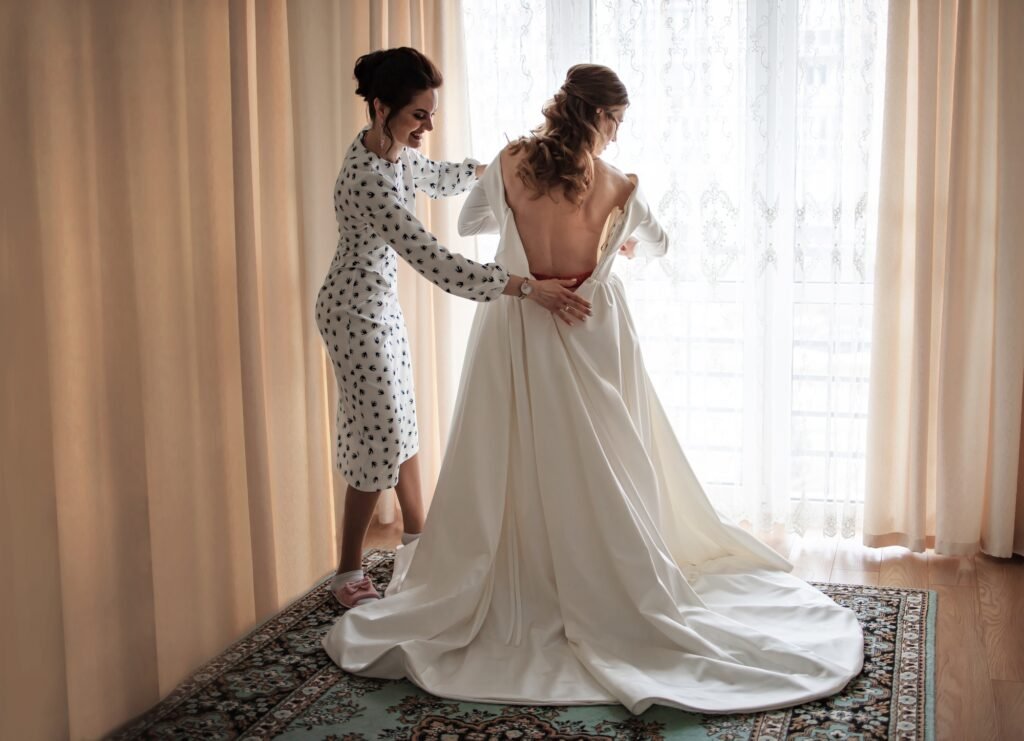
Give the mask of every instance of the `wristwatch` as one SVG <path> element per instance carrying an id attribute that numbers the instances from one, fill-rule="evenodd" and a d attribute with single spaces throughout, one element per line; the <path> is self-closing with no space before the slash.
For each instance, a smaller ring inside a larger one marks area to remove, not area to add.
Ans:
<path id="1" fill-rule="evenodd" d="M 532 292 L 534 288 L 532 284 L 528 279 L 524 278 L 520 285 L 519 292 L 519 299 L 524 299 L 528 297 Z"/>

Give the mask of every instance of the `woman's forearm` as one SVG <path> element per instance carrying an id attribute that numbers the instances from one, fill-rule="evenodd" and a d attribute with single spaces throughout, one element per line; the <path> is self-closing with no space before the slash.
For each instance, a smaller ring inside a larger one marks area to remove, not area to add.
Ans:
<path id="1" fill-rule="evenodd" d="M 522 276 L 510 275 L 509 279 L 506 284 L 503 290 L 503 294 L 516 297 L 520 296 L 520 288 L 525 279 Z"/>

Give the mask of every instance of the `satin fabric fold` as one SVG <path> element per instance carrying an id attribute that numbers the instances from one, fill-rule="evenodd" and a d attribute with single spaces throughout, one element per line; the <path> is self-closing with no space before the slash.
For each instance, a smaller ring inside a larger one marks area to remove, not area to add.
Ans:
<path id="1" fill-rule="evenodd" d="M 479 307 L 471 335 L 450 439 L 427 525 L 419 542 L 400 549 L 386 599 L 344 613 L 324 638 L 324 648 L 347 671 L 382 678 L 406 677 L 432 694 L 463 700 L 534 704 L 620 704 L 639 714 L 655 703 L 709 713 L 747 712 L 787 706 L 834 694 L 861 671 L 864 637 L 854 614 L 791 574 L 788 562 L 741 529 L 720 520 L 686 460 L 648 378 L 620 279 L 610 272 L 617 248 L 630 234 L 650 242 L 665 238 L 637 187 L 611 231 L 594 273 L 577 290 L 593 304 L 593 316 L 582 325 L 568 326 L 531 301 L 503 300 Z M 516 274 L 528 273 L 527 259 L 504 198 L 498 158 L 476 188 L 487 198 L 502 239 L 496 260 Z"/>

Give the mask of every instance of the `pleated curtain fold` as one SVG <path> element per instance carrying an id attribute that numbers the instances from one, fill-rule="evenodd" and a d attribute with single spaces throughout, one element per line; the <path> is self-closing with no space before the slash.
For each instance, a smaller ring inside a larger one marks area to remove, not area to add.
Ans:
<path id="1" fill-rule="evenodd" d="M 917 551 L 933 546 L 938 553 L 961 555 L 979 551 L 1002 557 L 1024 552 L 1024 438 L 1022 434 L 1022 387 L 1024 383 L 1024 95 L 1024 4 L 1012 0 L 893 0 L 890 11 L 870 397 L 864 537 L 868 546 L 903 545 Z"/>
<path id="2" fill-rule="evenodd" d="M 447 121 L 460 122 L 457 57 L 461 36 L 458 3 L 248 0 L 160 2 L 0 2 L 0 239 L 3 416 L 0 456 L 0 563 L 6 578 L 0 603 L 0 738 L 25 739 L 97 738 L 146 709 L 205 661 L 300 594 L 335 566 L 335 531 L 344 485 L 331 468 L 334 378 L 313 319 L 314 298 L 337 242 L 331 188 L 345 149 L 366 118 L 350 74 L 356 55 L 395 40 L 422 46 L 450 75 L 442 96 Z M 411 324 L 426 458 L 424 488 L 431 489 L 453 399 L 463 314 L 416 276 L 403 275 L 403 303 Z M 435 136 L 433 154 L 467 155 L 455 127 Z M 447 204 L 423 211 L 442 238 L 453 220 Z"/>

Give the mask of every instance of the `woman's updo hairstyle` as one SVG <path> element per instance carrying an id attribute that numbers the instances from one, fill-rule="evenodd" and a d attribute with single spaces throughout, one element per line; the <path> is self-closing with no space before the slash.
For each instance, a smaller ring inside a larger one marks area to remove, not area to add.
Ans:
<path id="1" fill-rule="evenodd" d="M 629 105 L 628 91 L 613 70 L 602 65 L 580 64 L 571 67 L 561 88 L 543 108 L 544 123 L 532 131 L 532 136 L 520 138 L 508 146 L 511 153 L 525 152 L 516 173 L 537 198 L 559 188 L 568 200 L 578 205 L 594 180 L 594 153 L 600 134 L 598 128 L 599 108 L 607 114 L 609 107 Z"/>
<path id="2" fill-rule="evenodd" d="M 358 58 L 354 70 L 357 86 L 356 93 L 366 101 L 371 122 L 375 121 L 374 99 L 378 99 L 389 108 L 388 116 L 382 123 L 383 132 L 390 140 L 394 141 L 389 125 L 391 119 L 410 102 L 414 95 L 427 90 L 439 88 L 443 83 L 442 75 L 435 65 L 422 53 L 410 47 L 398 47 L 369 53 Z"/>

